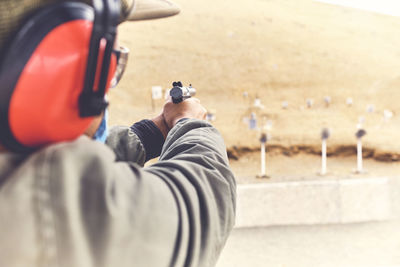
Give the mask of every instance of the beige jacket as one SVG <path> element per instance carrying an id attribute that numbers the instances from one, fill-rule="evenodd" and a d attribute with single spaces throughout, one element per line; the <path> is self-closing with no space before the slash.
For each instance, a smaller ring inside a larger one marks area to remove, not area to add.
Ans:
<path id="1" fill-rule="evenodd" d="M 234 223 L 235 201 L 235 180 L 229 167 L 223 140 L 215 128 L 205 122 L 194 120 L 186 120 L 172 129 L 164 145 L 159 161 L 152 166 L 143 168 L 145 152 L 139 138 L 127 127 L 119 127 L 112 130 L 107 146 L 83 137 L 71 142 L 52 145 L 28 156 L 0 152 L 0 267 L 56 266 L 71 267 L 99 267 L 104 266 L 117 267 L 132 266 L 147 267 L 178 266 L 213 266 Z"/>

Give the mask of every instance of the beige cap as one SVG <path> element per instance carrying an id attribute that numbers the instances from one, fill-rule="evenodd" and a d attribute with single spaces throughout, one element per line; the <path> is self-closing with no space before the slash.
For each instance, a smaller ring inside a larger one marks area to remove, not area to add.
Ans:
<path id="1" fill-rule="evenodd" d="M 153 19 L 162 18 L 172 16 L 177 14 L 180 12 L 180 8 L 175 4 L 167 0 L 134 0 L 133 5 L 130 10 L 125 20 L 128 21 L 133 21 Z"/>

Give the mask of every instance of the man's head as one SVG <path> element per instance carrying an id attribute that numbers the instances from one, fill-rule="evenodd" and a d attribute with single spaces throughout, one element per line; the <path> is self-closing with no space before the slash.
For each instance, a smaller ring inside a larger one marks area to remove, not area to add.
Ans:
<path id="1" fill-rule="evenodd" d="M 80 1 L 48 0 L 1 0 L 0 6 L 0 144 L 11 150 L 18 151 L 28 151 L 47 144 L 74 139 L 83 133 L 95 118 L 104 112 L 106 105 L 104 97 L 117 68 L 117 56 L 113 51 L 117 24 L 124 21 L 150 19 L 170 16 L 178 13 L 179 9 L 171 3 L 164 0 L 108 0 Z"/>

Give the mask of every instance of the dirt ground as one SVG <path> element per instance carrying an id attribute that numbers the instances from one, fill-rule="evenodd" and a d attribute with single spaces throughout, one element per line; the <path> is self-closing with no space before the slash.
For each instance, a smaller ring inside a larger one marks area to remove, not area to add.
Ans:
<path id="1" fill-rule="evenodd" d="M 364 127 L 368 134 L 363 140 L 366 147 L 382 153 L 400 153 L 400 144 L 397 139 L 400 128 L 400 66 L 400 18 L 386 16 L 304 0 L 251 0 L 247 1 L 203 0 L 175 0 L 182 8 L 182 14 L 168 19 L 123 24 L 120 34 L 120 42 L 131 49 L 129 65 L 121 84 L 111 94 L 111 124 L 130 124 L 138 120 L 154 116 L 162 106 L 162 101 L 157 101 L 155 111 L 151 107 L 151 86 L 158 85 L 168 89 L 173 81 L 180 80 L 185 84 L 191 83 L 198 91 L 198 97 L 209 110 L 216 110 L 217 120 L 213 123 L 221 131 L 229 148 L 234 146 L 257 148 L 260 131 L 248 129 L 244 121 L 252 111 L 256 114 L 261 127 L 268 121 L 272 122 L 270 144 L 286 147 L 302 145 L 319 146 L 321 129 L 327 127 L 331 129 L 330 146 L 354 146 L 356 126 L 361 116 L 365 118 Z M 297 166 L 311 164 L 308 168 L 312 174 L 319 166 L 317 156 L 301 154 L 289 158 L 295 160 Z M 271 171 L 280 177 L 290 170 L 277 162 L 287 159 L 282 155 L 277 155 L 271 163 Z M 250 155 L 238 161 L 232 161 L 232 166 L 241 174 L 241 168 L 255 162 Z M 345 170 L 352 169 L 346 157 L 339 157 Z M 393 118 L 385 121 L 383 117 L 384 109 L 393 112 Z M 257 108 L 252 105 L 257 96 L 265 108 Z M 313 99 L 314 103 L 310 109 L 306 105 L 306 99 Z M 328 107 L 323 101 L 327 95 L 332 99 Z M 346 105 L 346 98 L 353 98 L 353 106 Z M 251 167 L 247 173 L 254 174 L 259 167 Z M 288 103 L 287 109 L 281 108 L 284 101 Z M 372 106 L 371 112 L 367 112 L 367 106 Z M 396 169 L 392 165 L 386 164 L 391 169 Z M 248 93 L 248 97 L 243 96 L 244 91 Z"/>

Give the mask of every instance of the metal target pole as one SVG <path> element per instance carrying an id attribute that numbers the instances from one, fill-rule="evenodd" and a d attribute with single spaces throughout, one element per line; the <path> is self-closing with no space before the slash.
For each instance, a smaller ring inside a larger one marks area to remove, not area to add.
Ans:
<path id="1" fill-rule="evenodd" d="M 363 167 L 363 162 L 362 145 L 362 137 L 366 135 L 366 131 L 365 130 L 360 128 L 356 133 L 357 141 L 357 166 L 356 173 L 362 173 L 364 172 Z"/>
<path id="2" fill-rule="evenodd" d="M 358 138 L 357 143 L 357 172 L 361 173 L 363 168 L 363 164 L 362 159 L 363 161 L 362 152 L 362 143 L 361 138 Z"/>
<path id="3" fill-rule="evenodd" d="M 265 142 L 261 142 L 261 176 L 266 176 L 266 166 L 265 162 L 266 158 L 265 155 L 266 149 Z"/>
<path id="4" fill-rule="evenodd" d="M 321 167 L 321 175 L 326 175 L 327 171 L 327 139 L 329 138 L 330 134 L 329 130 L 325 128 L 322 131 L 321 135 L 322 143 L 322 147 L 321 151 L 322 156 Z"/>
<path id="5" fill-rule="evenodd" d="M 266 174 L 266 144 L 268 140 L 268 136 L 266 133 L 262 133 L 260 138 L 261 146 L 261 172 L 258 178 L 269 178 Z"/>
<path id="6" fill-rule="evenodd" d="M 327 146 L 326 139 L 323 139 L 322 142 L 322 162 L 321 171 L 321 175 L 325 175 L 327 171 Z"/>

